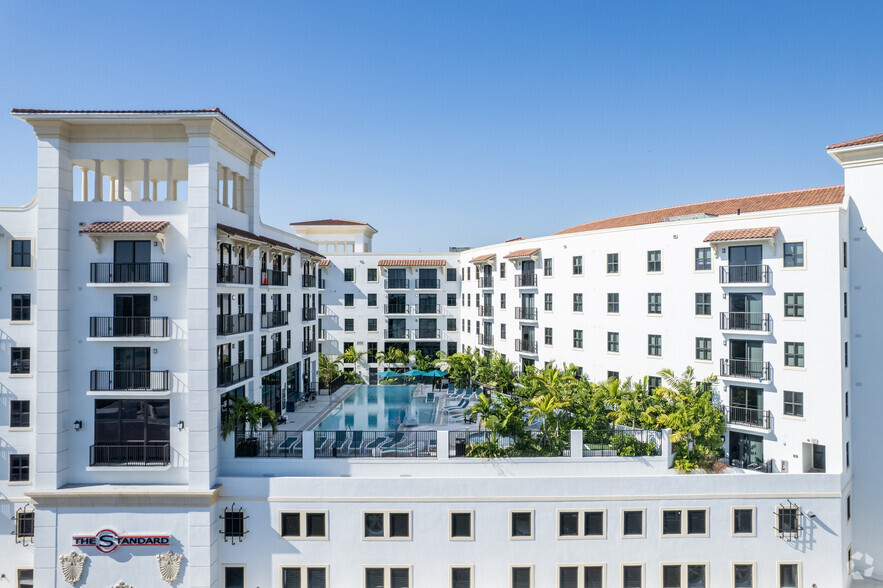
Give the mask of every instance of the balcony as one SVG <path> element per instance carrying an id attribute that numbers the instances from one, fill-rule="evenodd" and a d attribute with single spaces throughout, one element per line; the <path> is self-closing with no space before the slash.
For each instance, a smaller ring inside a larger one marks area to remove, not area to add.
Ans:
<path id="1" fill-rule="evenodd" d="M 478 334 L 478 344 L 484 346 L 493 346 L 493 335 L 489 334 Z"/>
<path id="2" fill-rule="evenodd" d="M 410 286 L 410 279 L 385 279 L 385 289 L 408 289 Z"/>
<path id="3" fill-rule="evenodd" d="M 324 316 L 328 314 L 326 305 L 322 304 L 318 306 L 318 313 L 320 316 Z"/>
<path id="4" fill-rule="evenodd" d="M 417 329 L 415 332 L 415 339 L 420 340 L 435 340 L 440 339 L 440 330 L 436 329 Z"/>
<path id="5" fill-rule="evenodd" d="M 165 283 L 169 283 L 168 272 L 168 263 L 164 262 L 134 263 L 118 263 L 100 262 L 90 264 L 90 283 L 101 284 L 122 284 Z"/>
<path id="6" fill-rule="evenodd" d="M 316 276 L 312 275 L 304 274 L 306 275 L 302 275 L 302 288 L 311 288 L 316 287 L 316 280 L 317 282 Z"/>
<path id="7" fill-rule="evenodd" d="M 770 332 L 770 315 L 767 313 L 725 312 L 720 312 L 720 326 L 721 330 L 751 331 L 758 332 Z"/>
<path id="8" fill-rule="evenodd" d="M 248 360 L 236 364 L 217 366 L 217 387 L 225 387 L 233 385 L 253 377 L 253 360 Z"/>
<path id="9" fill-rule="evenodd" d="M 537 274 L 525 274 L 515 274 L 515 287 L 537 287 Z"/>
<path id="10" fill-rule="evenodd" d="M 147 443 L 133 443 L 112 445 L 100 443 L 95 444 L 90 447 L 90 467 L 117 466 L 170 466 L 170 442 L 149 442 Z"/>
<path id="11" fill-rule="evenodd" d="M 478 307 L 478 313 L 480 317 L 493 317 L 494 313 L 494 309 L 492 305 L 482 305 Z"/>
<path id="12" fill-rule="evenodd" d="M 262 356 L 261 359 L 261 370 L 265 371 L 270 370 L 288 363 L 288 349 L 281 349 Z"/>
<path id="13" fill-rule="evenodd" d="M 770 362 L 752 360 L 734 359 L 728 359 L 724 358 L 720 360 L 720 373 L 721 377 L 741 378 L 757 380 L 770 380 Z"/>
<path id="14" fill-rule="evenodd" d="M 536 341 L 529 340 L 525 339 L 515 339 L 515 348 L 517 352 L 532 354 L 537 354 L 538 345 Z"/>
<path id="15" fill-rule="evenodd" d="M 766 285 L 770 284 L 770 268 L 766 265 L 738 265 L 734 266 L 720 266 L 720 284 L 740 285 L 742 284 L 751 285 L 755 285 L 759 284 Z"/>
<path id="16" fill-rule="evenodd" d="M 289 322 L 288 311 L 275 310 L 261 315 L 261 328 L 268 329 L 288 325 Z"/>
<path id="17" fill-rule="evenodd" d="M 385 304 L 384 307 L 384 314 L 410 314 L 410 305 L 404 304 Z"/>
<path id="18" fill-rule="evenodd" d="M 740 425 L 763 429 L 770 429 L 770 411 L 742 407 L 726 406 L 722 406 L 721 409 L 725 416 L 728 424 Z"/>
<path id="19" fill-rule="evenodd" d="M 493 288 L 493 277 L 491 276 L 479 277 L 479 288 Z"/>
<path id="20" fill-rule="evenodd" d="M 288 275 L 285 271 L 268 269 L 261 271 L 261 280 L 260 285 L 265 286 L 284 287 L 288 286 Z"/>
<path id="21" fill-rule="evenodd" d="M 537 309 L 534 307 L 515 307 L 515 318 L 519 320 L 533 321 L 537 321 Z"/>
<path id="22" fill-rule="evenodd" d="M 136 338 L 140 337 L 161 338 L 169 337 L 169 328 L 168 317 L 90 317 L 90 337 L 99 338 Z"/>
<path id="23" fill-rule="evenodd" d="M 233 335 L 241 333 L 249 332 L 253 330 L 253 314 L 224 315 L 217 315 L 217 334 L 220 336 Z"/>
<path id="24" fill-rule="evenodd" d="M 245 266 L 225 264 L 217 264 L 217 284 L 236 284 L 253 285 L 253 268 Z"/>
<path id="25" fill-rule="evenodd" d="M 310 340 L 308 341 L 304 341 L 302 347 L 303 354 L 306 355 L 316 352 L 316 340 Z"/>
<path id="26" fill-rule="evenodd" d="M 302 320 L 306 321 L 315 320 L 317 316 L 317 310 L 314 306 L 314 308 L 302 308 Z"/>
<path id="27" fill-rule="evenodd" d="M 404 329 L 392 329 L 394 330 L 384 329 L 384 339 L 393 339 L 410 340 L 410 330 Z"/>
<path id="28" fill-rule="evenodd" d="M 169 390 L 169 371 L 131 370 L 92 370 L 90 374 L 90 391 L 122 391 L 157 392 Z"/>
<path id="29" fill-rule="evenodd" d="M 416 279 L 416 289 L 440 289 L 440 279 Z"/>
<path id="30" fill-rule="evenodd" d="M 416 314 L 440 314 L 440 305 L 422 304 L 418 304 L 416 307 Z"/>

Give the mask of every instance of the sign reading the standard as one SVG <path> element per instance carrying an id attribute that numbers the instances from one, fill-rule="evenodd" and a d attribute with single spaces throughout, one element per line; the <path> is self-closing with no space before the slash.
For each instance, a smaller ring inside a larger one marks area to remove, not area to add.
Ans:
<path id="1" fill-rule="evenodd" d="M 119 535 L 114 531 L 109 529 L 105 529 L 92 536 L 73 536 L 73 546 L 82 548 L 87 547 L 94 547 L 99 551 L 103 553 L 109 553 L 114 551 L 117 547 L 124 546 L 168 546 L 170 543 L 170 535 Z"/>

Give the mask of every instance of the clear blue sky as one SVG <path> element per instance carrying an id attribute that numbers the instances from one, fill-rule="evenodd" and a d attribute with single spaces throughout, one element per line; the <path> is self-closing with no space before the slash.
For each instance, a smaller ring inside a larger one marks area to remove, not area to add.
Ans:
<path id="1" fill-rule="evenodd" d="M 0 108 L 198 108 L 218 106 L 278 153 L 262 170 L 263 220 L 272 224 L 331 217 L 368 221 L 378 229 L 375 251 L 445 250 L 448 245 L 481 245 L 515 237 L 548 234 L 580 222 L 662 206 L 740 195 L 842 183 L 842 171 L 823 151 L 826 144 L 883 131 L 883 2 L 588 2 L 442 1 L 182 2 L 4 2 L 0 11 Z M 4 167 L 0 204 L 22 204 L 35 192 L 35 142 L 28 125 L 0 113 L 0 159 Z"/>

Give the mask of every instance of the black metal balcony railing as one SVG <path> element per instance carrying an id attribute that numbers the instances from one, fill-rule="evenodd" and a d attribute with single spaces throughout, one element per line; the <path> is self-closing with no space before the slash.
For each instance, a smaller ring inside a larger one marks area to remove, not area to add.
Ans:
<path id="1" fill-rule="evenodd" d="M 288 275 L 285 271 L 269 269 L 261 270 L 261 286 L 288 286 Z"/>
<path id="2" fill-rule="evenodd" d="M 315 320 L 317 316 L 317 310 L 314 306 L 313 308 L 302 308 L 302 318 L 304 321 Z"/>
<path id="3" fill-rule="evenodd" d="M 249 359 L 239 363 L 230 365 L 222 365 L 217 367 L 217 387 L 225 387 L 233 385 L 253 377 L 253 360 Z"/>
<path id="4" fill-rule="evenodd" d="M 770 362 L 750 360 L 721 358 L 720 363 L 720 368 L 721 376 L 738 377 L 752 379 L 769 380 L 770 370 Z"/>
<path id="5" fill-rule="evenodd" d="M 537 320 L 537 309 L 534 307 L 515 307 L 515 315 L 516 319 L 533 321 Z"/>
<path id="6" fill-rule="evenodd" d="M 770 315 L 767 313 L 725 312 L 720 312 L 720 329 L 725 330 L 766 331 L 770 331 Z"/>
<path id="7" fill-rule="evenodd" d="M 303 354 L 310 354 L 316 351 L 316 340 L 310 340 L 308 341 L 304 341 L 302 346 Z"/>
<path id="8" fill-rule="evenodd" d="M 525 274 L 515 274 L 515 287 L 533 287 L 537 285 L 537 274 Z"/>
<path id="9" fill-rule="evenodd" d="M 770 411 L 744 407 L 726 406 L 720 407 L 726 418 L 728 423 L 737 424 L 766 429 L 770 429 Z"/>
<path id="10" fill-rule="evenodd" d="M 253 285 L 253 268 L 245 266 L 225 264 L 217 264 L 217 284 L 240 284 Z"/>
<path id="11" fill-rule="evenodd" d="M 385 282 L 385 289 L 406 289 L 410 287 L 410 279 L 386 279 Z"/>
<path id="12" fill-rule="evenodd" d="M 327 310 L 326 305 L 322 304 L 317 307 L 318 309 L 318 314 L 322 316 L 326 315 L 327 314 Z"/>
<path id="13" fill-rule="evenodd" d="M 493 288 L 493 276 L 485 276 L 479 278 L 479 284 L 480 288 Z"/>
<path id="14" fill-rule="evenodd" d="M 770 280 L 770 269 L 768 265 L 733 265 L 729 266 L 720 266 L 720 284 L 736 284 L 740 283 L 753 284 L 768 284 Z"/>
<path id="15" fill-rule="evenodd" d="M 525 339 L 515 339 L 515 345 L 516 351 L 521 352 L 535 354 L 537 353 L 537 342 Z"/>
<path id="16" fill-rule="evenodd" d="M 269 370 L 288 363 L 288 349 L 281 349 L 262 356 L 261 359 L 261 370 Z"/>
<path id="17" fill-rule="evenodd" d="M 429 304 L 418 304 L 416 307 L 416 314 L 440 314 L 440 305 L 436 304 L 435 305 Z"/>
<path id="18" fill-rule="evenodd" d="M 301 458 L 303 454 L 302 431 L 284 431 L 280 430 L 275 433 L 271 431 L 237 432 L 235 436 L 235 446 L 234 457 Z"/>
<path id="19" fill-rule="evenodd" d="M 316 286 L 316 276 L 307 274 L 302 276 L 302 286 L 305 288 L 311 288 Z"/>
<path id="20" fill-rule="evenodd" d="M 415 332 L 415 339 L 440 339 L 440 330 L 436 329 L 417 329 Z"/>
<path id="21" fill-rule="evenodd" d="M 409 458 L 436 457 L 437 431 L 320 431 L 316 430 L 315 435 L 315 458 Z"/>
<path id="22" fill-rule="evenodd" d="M 493 335 L 489 334 L 479 334 L 479 339 L 478 344 L 484 346 L 493 346 Z"/>
<path id="23" fill-rule="evenodd" d="M 170 442 L 148 442 L 146 443 L 110 444 L 98 443 L 90 446 L 90 466 L 166 466 L 170 464 Z"/>
<path id="24" fill-rule="evenodd" d="M 261 328 L 265 329 L 288 325 L 289 321 L 288 311 L 277 310 L 262 314 L 261 317 Z"/>
<path id="25" fill-rule="evenodd" d="M 420 278 L 422 279 L 417 279 L 416 288 L 421 289 L 436 289 L 440 288 L 440 279 L 428 279 Z"/>
<path id="26" fill-rule="evenodd" d="M 169 371 L 131 370 L 92 370 L 90 374 L 90 391 L 164 391 L 169 390 Z"/>
<path id="27" fill-rule="evenodd" d="M 241 333 L 248 332 L 253 330 L 253 314 L 239 314 L 235 315 L 217 315 L 217 335 L 233 335 Z"/>
<path id="28" fill-rule="evenodd" d="M 90 264 L 90 283 L 168 283 L 168 263 L 164 262 L 132 263 L 121 263 L 99 262 Z"/>
<path id="29" fill-rule="evenodd" d="M 492 317 L 494 314 L 494 307 L 491 305 L 482 305 L 478 307 L 478 312 L 479 316 L 484 317 Z"/>
<path id="30" fill-rule="evenodd" d="M 410 339 L 410 330 L 404 329 L 392 329 L 394 330 L 384 329 L 384 337 L 387 339 Z"/>
<path id="31" fill-rule="evenodd" d="M 90 337 L 169 337 L 169 326 L 168 317 L 90 317 Z"/>
<path id="32" fill-rule="evenodd" d="M 410 311 L 410 305 L 406 304 L 385 304 L 384 307 L 384 314 L 408 314 Z"/>

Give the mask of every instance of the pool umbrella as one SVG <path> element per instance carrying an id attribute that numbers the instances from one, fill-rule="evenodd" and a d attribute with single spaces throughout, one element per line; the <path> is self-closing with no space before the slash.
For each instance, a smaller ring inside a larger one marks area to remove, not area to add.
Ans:
<path id="1" fill-rule="evenodd" d="M 416 369 L 412 369 L 400 375 L 407 376 L 421 376 L 428 375 L 422 371 Z"/>
<path id="2" fill-rule="evenodd" d="M 390 370 L 386 370 L 386 371 L 381 372 L 377 375 L 382 378 L 397 377 L 403 375 L 396 372 Z"/>
<path id="3" fill-rule="evenodd" d="M 443 377 L 448 374 L 447 373 L 436 369 L 429 372 L 426 372 L 425 376 L 438 377 Z"/>

